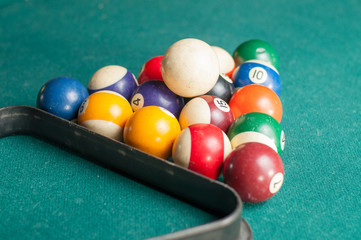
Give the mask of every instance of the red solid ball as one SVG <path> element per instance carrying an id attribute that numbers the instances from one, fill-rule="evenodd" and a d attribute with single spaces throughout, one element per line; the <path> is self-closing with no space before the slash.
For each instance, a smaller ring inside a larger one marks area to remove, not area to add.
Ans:
<path id="1" fill-rule="evenodd" d="M 224 160 L 231 151 L 231 145 L 229 140 L 225 133 L 222 130 L 215 126 L 210 124 L 193 124 L 186 128 L 179 134 L 174 143 L 172 154 L 173 160 L 176 164 L 189 169 L 212 179 L 217 179 L 220 175 L 223 163 Z"/>
<path id="2" fill-rule="evenodd" d="M 158 80 L 163 81 L 162 75 L 161 72 L 161 64 L 163 57 L 164 56 L 157 56 L 148 60 L 142 67 L 138 75 L 138 80 L 139 84 L 141 84 L 146 81 L 153 80 Z"/>
<path id="3" fill-rule="evenodd" d="M 266 201 L 279 191 L 283 183 L 284 177 L 284 168 L 283 163 L 279 155 L 270 146 L 255 142 L 249 142 L 239 146 L 229 154 L 225 161 L 223 172 L 224 182 L 236 190 L 243 201 L 248 202 L 253 202 L 253 203 Z"/>

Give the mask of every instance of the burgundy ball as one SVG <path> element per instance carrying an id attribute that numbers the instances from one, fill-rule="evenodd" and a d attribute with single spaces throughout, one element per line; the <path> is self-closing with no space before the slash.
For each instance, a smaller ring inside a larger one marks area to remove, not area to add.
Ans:
<path id="1" fill-rule="evenodd" d="M 190 125 L 197 123 L 205 123 L 212 124 L 218 127 L 225 132 L 226 132 L 235 119 L 233 114 L 228 105 L 227 102 L 217 97 L 209 95 L 204 95 L 199 97 L 194 98 L 187 103 L 182 110 L 179 117 L 179 121 L 182 129 L 183 129 Z"/>
<path id="2" fill-rule="evenodd" d="M 236 190 L 243 201 L 248 202 L 253 202 L 253 203 L 266 201 L 279 191 L 283 183 L 284 177 L 284 168 L 283 163 L 279 155 L 270 147 L 261 143 L 254 142 L 250 142 L 241 145 L 234 149 L 228 156 L 225 161 L 223 172 L 224 182 Z"/>

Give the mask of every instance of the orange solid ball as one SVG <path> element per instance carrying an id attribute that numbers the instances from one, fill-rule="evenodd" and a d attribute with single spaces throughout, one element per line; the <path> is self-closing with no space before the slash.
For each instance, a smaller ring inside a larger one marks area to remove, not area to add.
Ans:
<path id="1" fill-rule="evenodd" d="M 267 114 L 271 116 L 275 119 L 280 123 L 282 118 L 283 111 L 282 104 L 279 98 L 276 93 L 269 88 L 261 85 L 254 84 L 248 85 L 241 88 L 236 91 L 230 100 L 229 105 L 232 111 L 236 118 L 246 113 L 253 112 L 259 112 Z"/>
<path id="2" fill-rule="evenodd" d="M 176 137 L 180 134 L 181 130 L 180 125 L 175 116 L 166 109 L 156 106 L 146 106 L 135 112 L 128 120 L 125 125 L 123 134 L 125 143 L 147 153 L 167 160 L 171 155 L 172 147 Z"/>
<path id="3" fill-rule="evenodd" d="M 78 123 L 83 126 L 93 131 L 108 137 L 118 140 L 122 141 L 123 129 L 124 125 L 126 121 L 131 115 L 133 111 L 130 104 L 124 97 L 117 93 L 109 91 L 100 91 L 92 94 L 86 99 L 84 101 L 80 107 L 78 113 Z"/>

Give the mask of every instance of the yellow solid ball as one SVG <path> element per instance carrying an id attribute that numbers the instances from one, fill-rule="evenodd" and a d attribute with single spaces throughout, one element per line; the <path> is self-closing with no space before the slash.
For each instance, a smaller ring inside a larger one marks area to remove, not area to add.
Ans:
<path id="1" fill-rule="evenodd" d="M 127 144 L 145 152 L 163 159 L 168 159 L 171 155 L 172 148 L 175 138 L 180 134 L 181 130 L 179 123 L 175 116 L 166 109 L 156 106 L 146 106 L 133 113 L 126 123 L 124 129 L 124 142 Z"/>

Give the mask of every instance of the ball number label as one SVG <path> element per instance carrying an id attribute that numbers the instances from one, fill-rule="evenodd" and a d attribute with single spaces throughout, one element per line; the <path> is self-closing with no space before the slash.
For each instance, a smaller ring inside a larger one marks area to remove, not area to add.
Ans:
<path id="1" fill-rule="evenodd" d="M 215 104 L 217 108 L 224 112 L 229 112 L 230 110 L 230 108 L 228 104 L 223 100 L 219 98 L 215 98 L 214 100 L 214 104 Z"/>
<path id="2" fill-rule="evenodd" d="M 79 108 L 78 113 L 80 115 L 84 114 L 87 107 L 89 103 L 89 99 L 88 98 L 84 100 L 82 104 L 81 104 Z"/>
<path id="3" fill-rule="evenodd" d="M 257 84 L 260 84 L 266 81 L 267 77 L 268 76 L 266 70 L 260 67 L 255 67 L 251 69 L 249 73 L 249 79 L 253 82 Z"/>
<path id="4" fill-rule="evenodd" d="M 284 176 L 283 174 L 279 172 L 280 173 L 275 174 L 271 180 L 269 187 L 269 191 L 273 194 L 276 194 L 274 193 L 278 192 L 282 185 L 283 184 Z"/>
<path id="5" fill-rule="evenodd" d="M 138 93 L 134 95 L 131 100 L 131 105 L 133 110 L 136 111 L 144 106 L 144 98 L 142 94 Z"/>
<path id="6" fill-rule="evenodd" d="M 285 144 L 285 135 L 283 130 L 282 130 L 280 139 L 281 141 L 281 145 L 280 143 L 282 151 L 284 150 Z"/>

